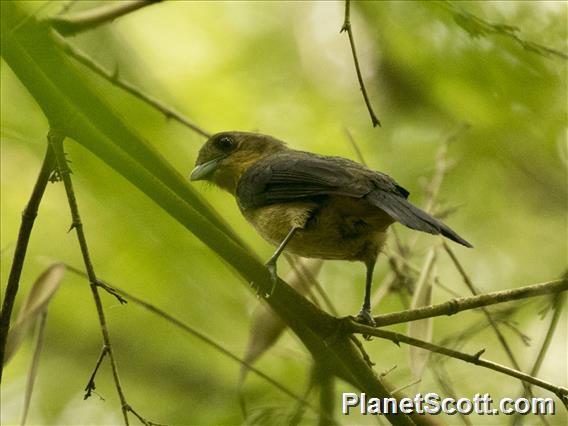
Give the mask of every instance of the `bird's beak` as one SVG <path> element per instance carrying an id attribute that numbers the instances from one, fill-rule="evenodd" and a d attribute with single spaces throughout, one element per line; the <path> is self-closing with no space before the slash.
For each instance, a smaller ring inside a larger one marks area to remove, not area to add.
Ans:
<path id="1" fill-rule="evenodd" d="M 218 164 L 223 158 L 224 157 L 217 158 L 196 166 L 193 170 L 190 176 L 191 181 L 203 180 L 208 178 L 215 170 L 218 166 Z"/>

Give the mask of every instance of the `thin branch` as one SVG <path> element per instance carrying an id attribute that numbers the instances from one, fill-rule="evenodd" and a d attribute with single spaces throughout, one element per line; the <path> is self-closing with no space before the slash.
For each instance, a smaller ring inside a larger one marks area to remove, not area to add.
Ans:
<path id="1" fill-rule="evenodd" d="M 137 412 L 129 405 L 126 406 L 127 411 L 128 411 L 134 415 L 143 425 L 148 426 L 166 426 L 166 425 L 158 423 L 153 422 L 148 420 L 143 417 Z"/>
<path id="2" fill-rule="evenodd" d="M 345 5 L 345 13 L 344 22 L 340 32 L 347 32 L 352 52 L 357 76 L 361 91 L 366 105 L 371 118 L 372 123 L 373 127 L 380 126 L 382 125 L 374 112 L 369 99 L 364 83 L 360 69 L 358 58 L 355 45 L 354 38 L 351 26 L 350 17 L 350 0 L 346 0 Z"/>
<path id="3" fill-rule="evenodd" d="M 28 374 L 24 399 L 24 404 L 21 422 L 20 425 L 25 425 L 29 411 L 29 408 L 33 391 L 35 379 L 36 379 L 39 365 L 39 360 L 43 345 L 45 334 L 45 329 L 47 318 L 47 310 L 44 310 L 40 315 L 38 322 L 38 327 L 36 343 L 33 356 Z"/>
<path id="4" fill-rule="evenodd" d="M 397 251 L 390 250 L 385 247 L 382 252 L 384 254 L 389 258 L 389 264 L 391 260 L 396 262 L 397 260 L 401 262 L 412 272 L 419 274 L 421 269 L 415 264 L 407 258 L 403 256 Z M 460 294 L 448 287 L 442 284 L 438 276 L 436 276 L 432 282 L 451 295 L 455 297 L 460 297 Z"/>
<path id="5" fill-rule="evenodd" d="M 426 307 L 380 315 L 374 318 L 377 326 L 383 326 L 412 321 L 427 318 L 446 315 L 452 315 L 462 311 L 478 308 L 484 306 L 501 303 L 532 297 L 561 292 L 568 290 L 568 280 L 563 279 L 521 287 L 520 288 L 498 291 L 475 296 L 455 298 L 443 303 Z"/>
<path id="6" fill-rule="evenodd" d="M 289 426 L 297 426 L 301 422 L 304 412 L 304 405 L 300 403 L 297 403 L 296 407 L 293 412 L 293 415 L 290 417 Z M 314 383 L 315 379 L 314 377 L 313 366 L 311 372 L 303 394 L 303 399 L 307 400 L 310 394 L 314 387 Z"/>
<path id="7" fill-rule="evenodd" d="M 187 127 L 193 131 L 205 137 L 209 137 L 211 134 L 193 123 L 183 115 L 153 96 L 144 92 L 134 85 L 122 79 L 116 70 L 112 72 L 106 69 L 80 50 L 72 46 L 62 37 L 54 37 L 64 52 L 77 61 L 85 66 L 93 72 L 110 82 L 111 84 L 124 90 L 164 114 L 167 119 L 172 119 Z"/>
<path id="8" fill-rule="evenodd" d="M 485 348 L 473 355 L 468 354 L 404 335 L 400 333 L 378 329 L 358 323 L 351 318 L 347 318 L 344 327 L 344 331 L 359 333 L 365 335 L 369 335 L 389 340 L 398 345 L 401 343 L 422 348 L 430 351 L 477 365 L 511 376 L 523 381 L 553 392 L 563 403 L 568 409 L 568 388 L 560 387 L 522 372 L 479 357 L 485 352 Z"/>
<path id="9" fill-rule="evenodd" d="M 365 351 L 364 346 L 359 340 L 356 336 L 350 336 L 350 339 L 355 345 L 361 354 L 361 355 L 367 364 L 370 369 L 374 369 L 375 364 L 371 359 L 367 352 Z"/>
<path id="10" fill-rule="evenodd" d="M 480 18 L 477 16 L 464 10 L 453 2 L 446 0 L 442 2 L 430 2 L 437 6 L 441 6 L 452 14 L 455 22 L 474 38 L 491 34 L 495 34 L 504 36 L 512 40 L 528 51 L 534 52 L 542 56 L 548 57 L 552 56 L 564 59 L 568 59 L 568 54 L 559 50 L 548 47 L 523 38 L 519 34 L 519 28 L 514 26 L 500 23 L 492 23 Z"/>
<path id="11" fill-rule="evenodd" d="M 41 200 L 55 163 L 55 158 L 50 147 L 48 145 L 40 171 L 27 204 L 23 212 L 14 254 L 6 288 L 0 316 L 0 384 L 2 380 L 3 363 L 7 338 L 13 306 L 18 292 L 21 273 L 31 233 Z"/>
<path id="12" fill-rule="evenodd" d="M 359 162 L 365 166 L 368 166 L 362 153 L 358 145 L 350 131 L 346 128 L 344 130 L 346 134 L 347 138 L 354 150 Z"/>
<path id="13" fill-rule="evenodd" d="M 312 296 L 315 304 L 319 307 L 319 303 L 311 290 L 312 285 L 316 290 L 322 299 L 328 310 L 332 315 L 337 316 L 338 312 L 333 303 L 325 291 L 319 283 L 318 279 L 305 267 L 301 260 L 297 260 L 287 253 L 283 253 L 288 263 L 297 274 L 301 275 L 303 282 L 308 294 Z"/>
<path id="14" fill-rule="evenodd" d="M 93 371 L 87 384 L 85 388 L 85 394 L 83 398 L 85 400 L 89 398 L 92 394 L 92 392 L 96 389 L 95 382 L 95 378 L 99 368 L 104 358 L 108 353 L 108 348 L 105 344 L 102 349 Z"/>
<path id="15" fill-rule="evenodd" d="M 121 404 L 121 408 L 125 424 L 129 425 L 127 405 L 126 399 L 121 385 L 117 366 L 113 352 L 107 326 L 104 312 L 100 296 L 98 292 L 98 281 L 91 260 L 86 239 L 84 232 L 74 191 L 70 174 L 71 172 L 68 166 L 63 149 L 63 141 L 65 136 L 52 128 L 48 135 L 49 143 L 55 154 L 58 172 L 58 175 L 64 184 L 69 206 L 71 211 L 72 221 L 71 229 L 75 229 L 90 284 L 91 290 L 96 307 L 104 344 L 107 349 L 115 385 Z"/>
<path id="16" fill-rule="evenodd" d="M 138 297 L 120 288 L 110 284 L 102 280 L 98 280 L 98 285 L 104 288 L 112 294 L 117 294 L 129 301 L 142 307 L 148 311 L 158 316 L 177 327 L 187 332 L 236 362 L 247 367 L 252 372 L 268 382 L 284 393 L 309 407 L 316 412 L 318 412 L 317 408 L 313 406 L 307 401 L 261 371 L 257 369 L 251 364 L 234 355 L 233 353 L 216 342 L 211 338 L 184 322 Z M 76 268 L 66 264 L 66 267 L 72 272 L 83 277 L 88 277 L 88 275 Z"/>
<path id="17" fill-rule="evenodd" d="M 562 313 L 562 309 L 564 305 L 566 295 L 556 295 L 554 303 L 553 313 L 547 333 L 545 337 L 538 355 L 532 368 L 530 374 L 533 375 L 539 374 L 538 373 L 545 357 L 551 342 Z"/>
<path id="18" fill-rule="evenodd" d="M 114 2 L 107 5 L 68 15 L 60 15 L 50 18 L 48 21 L 56 31 L 65 36 L 73 35 L 99 26 L 143 7 L 151 5 L 161 0 L 138 0 L 124 1 Z"/>
<path id="19" fill-rule="evenodd" d="M 334 413 L 336 412 L 335 403 L 335 378 L 333 375 L 329 375 L 325 369 L 324 369 L 318 373 L 315 373 L 317 382 L 319 385 L 319 394 L 320 414 L 318 420 L 318 426 L 325 426 L 336 425 L 337 423 L 334 419 Z M 316 369 L 322 369 L 322 367 L 316 367 Z"/>
<path id="20" fill-rule="evenodd" d="M 415 385 L 420 383 L 422 380 L 423 379 L 419 378 L 407 384 L 395 389 L 396 390 L 390 391 L 395 395 Z"/>
<path id="21" fill-rule="evenodd" d="M 450 397 L 457 401 L 459 398 L 456 393 L 453 385 L 449 375 L 446 371 L 443 363 L 430 362 L 429 366 L 437 383 L 443 391 L 445 395 Z M 463 423 L 467 426 L 473 426 L 470 420 L 468 415 L 460 412 L 458 412 Z"/>
<path id="22" fill-rule="evenodd" d="M 426 187 L 426 195 L 423 208 L 425 211 L 431 213 L 433 209 L 444 179 L 449 168 L 447 157 L 449 146 L 460 137 L 463 133 L 469 129 L 470 125 L 467 123 L 461 123 L 457 128 L 450 133 L 439 146 L 436 155 L 435 169 L 430 181 Z M 402 244 L 394 226 L 392 230 L 397 246 L 398 251 L 403 259 L 409 260 L 412 255 L 412 251 L 421 234 L 416 233 L 407 244 Z M 410 277 L 408 263 L 404 261 L 402 270 L 404 275 Z"/>
<path id="23" fill-rule="evenodd" d="M 551 342 L 561 316 L 565 300 L 565 295 L 559 295 L 554 298 L 553 314 L 546 334 L 533 366 L 530 371 L 530 376 L 536 376 L 548 351 Z M 517 414 L 513 421 L 513 425 L 522 423 L 524 416 Z M 530 390 L 530 386 L 524 386 L 523 393 L 523 397 L 533 394 L 528 392 Z M 541 418 L 545 426 L 549 424 L 545 416 L 541 414 Z"/>
<path id="24" fill-rule="evenodd" d="M 511 363 L 516 370 L 522 370 L 508 343 L 505 337 L 499 328 L 496 321 L 493 318 L 489 311 L 485 307 L 481 307 L 482 312 L 486 317 L 489 323 L 497 337 L 501 345 L 504 349 Z M 456 268 L 459 272 L 465 284 L 473 295 L 477 295 L 479 294 L 464 268 L 454 253 L 444 240 L 443 245 L 446 252 L 450 257 Z M 525 392 L 531 393 L 529 385 L 525 385 Z"/>

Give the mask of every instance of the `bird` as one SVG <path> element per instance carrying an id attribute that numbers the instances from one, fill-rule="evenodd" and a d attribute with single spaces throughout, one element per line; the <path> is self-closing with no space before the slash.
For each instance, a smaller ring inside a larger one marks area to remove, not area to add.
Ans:
<path id="1" fill-rule="evenodd" d="M 396 221 L 412 229 L 445 237 L 466 247 L 474 247 L 445 224 L 409 202 L 409 192 L 388 175 L 372 170 L 361 164 L 342 157 L 321 155 L 289 148 L 286 143 L 271 136 L 257 133 L 237 131 L 224 131 L 211 136 L 200 149 L 195 166 L 190 176 L 191 181 L 207 180 L 233 195 L 242 214 L 263 238 L 277 247 L 274 253 L 265 264 L 274 283 L 277 279 L 277 261 L 283 250 L 302 257 L 363 262 L 366 268 L 365 291 L 363 304 L 355 319 L 367 325 L 375 326 L 371 310 L 371 292 L 374 268 L 379 254 L 385 243 L 388 227 Z"/>

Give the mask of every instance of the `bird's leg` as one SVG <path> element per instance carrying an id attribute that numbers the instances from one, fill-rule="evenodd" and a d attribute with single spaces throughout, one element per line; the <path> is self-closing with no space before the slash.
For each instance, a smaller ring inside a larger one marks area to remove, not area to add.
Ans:
<path id="1" fill-rule="evenodd" d="M 374 267 L 376 262 L 376 258 L 369 261 L 365 262 L 367 267 L 366 276 L 366 280 L 364 302 L 361 310 L 357 316 L 357 320 L 367 325 L 374 327 L 375 323 L 371 311 L 371 290 L 373 275 Z M 370 336 L 363 336 L 366 340 L 370 340 Z"/>
<path id="2" fill-rule="evenodd" d="M 265 264 L 271 276 L 272 282 L 272 287 L 269 295 L 271 295 L 278 279 L 277 272 L 277 261 L 282 252 L 286 246 L 293 237 L 299 227 L 293 227 L 280 244 L 274 253 L 271 257 Z"/>

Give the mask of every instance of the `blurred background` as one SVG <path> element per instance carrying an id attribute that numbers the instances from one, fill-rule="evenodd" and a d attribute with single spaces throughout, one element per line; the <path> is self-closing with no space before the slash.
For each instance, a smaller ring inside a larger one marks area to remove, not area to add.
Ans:
<path id="1" fill-rule="evenodd" d="M 485 293 L 559 278 L 567 267 L 567 62 L 558 56 L 524 48 L 519 39 L 567 52 L 568 5 L 564 2 L 458 2 L 459 9 L 491 23 L 517 26 L 516 39 L 461 19 L 452 5 L 415 2 L 365 2 L 352 4 L 351 19 L 363 75 L 370 99 L 384 127 L 373 129 L 358 86 L 347 35 L 338 33 L 343 23 L 344 2 L 191 2 L 171 1 L 146 8 L 68 40 L 106 68 L 118 69 L 122 78 L 176 108 L 207 131 L 239 130 L 264 132 L 284 140 L 294 148 L 358 159 L 345 131 L 350 131 L 369 167 L 388 173 L 411 192 L 410 200 L 423 206 L 440 145 L 457 132 L 447 152 L 453 166 L 443 179 L 436 211 L 450 213 L 444 220 L 475 246 L 473 250 L 452 246 L 474 283 Z M 100 160 L 71 141 L 66 146 L 85 230 L 98 276 L 145 299 L 203 331 L 238 356 L 244 354 L 253 315 L 260 302 L 215 254 Z M 123 305 L 103 294 L 109 328 L 128 401 L 149 420 L 169 424 L 242 424 L 237 387 L 240 366 L 215 350 L 132 304 Z M 99 371 L 95 396 L 83 402 L 83 391 L 101 349 L 101 335 L 87 282 L 69 272 L 49 308 L 45 341 L 28 424 L 120 424 L 122 419 L 107 359 Z M 5 289 L 22 211 L 38 173 L 46 143 L 47 122 L 40 109 L 4 61 L 1 65 L 1 288 Z M 204 138 L 77 65 L 110 107 L 158 149 L 181 174 L 188 176 Z M 52 262 L 61 261 L 83 268 L 75 235 L 67 232 L 71 221 L 62 184 L 49 185 L 40 208 L 23 271 L 15 313 L 39 274 Z M 504 306 L 515 309 L 503 329 L 523 370 L 530 370 L 551 318 L 538 316 L 548 298 L 538 298 Z M 307 384 L 311 358 L 294 334 L 286 333 L 256 366 L 300 395 Z M 486 319 L 477 311 L 435 319 L 433 341 L 454 340 L 469 354 L 486 347 L 486 358 L 510 365 L 493 332 L 487 327 L 466 339 L 457 337 Z M 341 315 L 357 313 L 363 293 L 365 268 L 359 264 L 329 261 L 324 266 L 318 279 Z M 517 380 L 453 360 L 445 363 L 459 397 L 489 392 L 494 399 L 519 396 L 522 388 Z M 243 387 L 252 423 L 285 423 L 295 401 L 252 374 Z M 5 369 L 2 391 L 2 423 L 18 423 L 33 345 L 30 339 Z M 232 196 L 197 182 L 195 186 L 264 259 L 274 251 L 242 218 Z M 379 372 L 398 366 L 388 377 L 396 387 L 411 383 L 407 348 L 376 339 L 365 345 Z M 567 387 L 567 320 L 564 312 L 538 377 Z M 440 253 L 436 271 L 441 282 L 459 295 L 470 295 L 447 255 Z M 375 309 L 375 314 L 407 309 L 411 294 L 401 289 L 389 292 Z M 40 18 L 57 14 L 67 2 L 29 1 L 25 6 Z M 419 235 L 413 260 L 418 266 L 436 238 Z M 444 394 L 431 370 L 427 370 L 418 390 Z M 376 424 L 375 419 L 356 415 L 338 419 L 341 424 Z M 378 263 L 374 281 L 379 284 L 390 268 L 384 257 Z M 476 424 L 504 424 L 510 419 L 488 416 L 471 420 Z M 557 414 L 549 423 L 566 424 L 566 410 L 557 402 Z M 72 6 L 71 12 L 99 6 L 102 2 L 81 1 Z M 435 286 L 434 301 L 443 302 L 453 295 Z M 411 231 L 395 225 L 402 241 L 412 240 Z M 337 394 L 354 391 L 351 386 L 339 381 Z M 308 410 L 302 422 L 312 425 L 316 416 Z M 462 424 L 458 417 L 446 417 L 448 424 Z M 553 396 L 535 387 L 536 396 Z M 406 333 L 406 324 L 390 328 Z M 290 268 L 281 261 L 281 275 Z M 520 333 L 531 338 L 527 346 Z"/>

